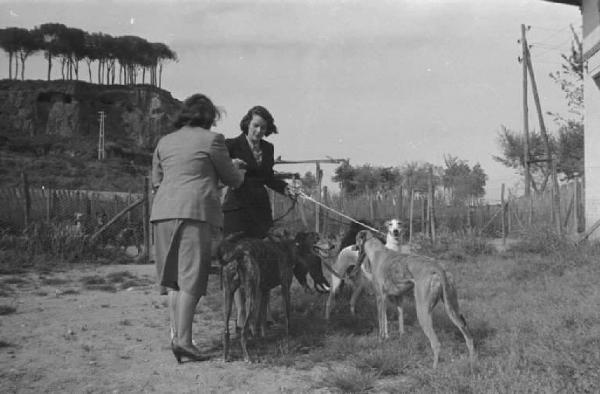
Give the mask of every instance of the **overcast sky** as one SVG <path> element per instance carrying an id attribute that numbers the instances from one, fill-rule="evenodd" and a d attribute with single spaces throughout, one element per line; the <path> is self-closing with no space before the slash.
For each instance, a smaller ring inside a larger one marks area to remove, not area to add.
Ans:
<path id="1" fill-rule="evenodd" d="M 502 124 L 514 130 L 522 130 L 522 69 L 516 58 L 520 55 L 520 24 L 532 25 L 528 35 L 543 110 L 566 113 L 565 99 L 558 86 L 547 75 L 560 67 L 560 57 L 570 46 L 570 24 L 580 31 L 581 16 L 578 8 L 536 0 L 451 0 L 343 1 L 339 0 L 251 1 L 130 1 L 0 0 L 0 26 L 32 27 L 47 22 L 57 22 L 91 32 L 104 32 L 114 36 L 132 34 L 154 42 L 164 42 L 177 52 L 180 61 L 166 65 L 162 86 L 180 100 L 194 93 L 202 91 L 227 110 L 227 115 L 215 129 L 230 138 L 239 134 L 239 121 L 249 107 L 258 104 L 266 106 L 274 115 L 281 134 L 268 137 L 275 145 L 276 154 L 286 159 L 349 158 L 352 165 L 399 166 L 411 160 L 443 165 L 444 155 L 452 155 L 468 161 L 471 166 L 480 163 L 489 177 L 487 191 L 489 201 L 497 201 L 502 182 L 514 189 L 520 181 L 514 172 L 493 161 L 492 155 L 499 155 L 497 136 Z M 39 55 L 27 62 L 26 78 L 45 79 L 44 59 Z M 278 166 L 283 171 L 314 171 L 314 166 Z M 3 53 L 0 57 L 0 78 L 8 77 L 7 58 Z M 333 165 L 324 165 L 326 183 L 331 184 Z M 530 125 L 538 128 L 532 100 L 530 106 Z M 546 117 L 547 129 L 557 130 L 550 118 Z"/>

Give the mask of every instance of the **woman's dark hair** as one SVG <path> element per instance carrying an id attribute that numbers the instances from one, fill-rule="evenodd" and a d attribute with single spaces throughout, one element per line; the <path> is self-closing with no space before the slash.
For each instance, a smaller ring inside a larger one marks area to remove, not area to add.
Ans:
<path id="1" fill-rule="evenodd" d="M 274 118 L 266 108 L 262 106 L 253 106 L 248 112 L 242 119 L 240 123 L 240 128 L 244 134 L 247 134 L 249 125 L 254 115 L 260 116 L 262 118 L 267 122 L 267 128 L 264 136 L 268 136 L 271 134 L 278 134 L 277 128 L 274 122 Z"/>
<path id="2" fill-rule="evenodd" d="M 178 129 L 184 126 L 201 127 L 206 129 L 210 129 L 214 125 L 215 121 L 221 119 L 221 112 L 212 102 L 208 97 L 202 94 L 194 94 L 186 99 L 183 103 L 182 107 L 174 123 L 174 127 Z"/>

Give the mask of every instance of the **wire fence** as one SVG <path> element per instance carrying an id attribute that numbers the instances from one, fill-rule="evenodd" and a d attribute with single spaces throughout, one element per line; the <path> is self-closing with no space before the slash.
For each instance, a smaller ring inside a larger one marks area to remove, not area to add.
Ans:
<path id="1" fill-rule="evenodd" d="M 430 236 L 436 232 L 445 233 L 475 234 L 493 238 L 504 237 L 518 237 L 523 231 L 540 226 L 553 226 L 559 221 L 563 232 L 571 234 L 577 234 L 585 230 L 584 216 L 584 188 L 581 180 L 574 180 L 560 186 L 558 199 L 553 199 L 552 190 L 533 194 L 529 197 L 517 197 L 509 194 L 498 204 L 489 204 L 475 201 L 469 204 L 459 205 L 449 205 L 444 197 L 443 193 L 435 193 L 432 199 L 427 193 L 414 193 L 400 189 L 394 193 L 371 195 L 366 194 L 350 196 L 335 194 L 330 196 L 326 193 L 319 199 L 314 192 L 312 197 L 336 211 L 358 220 L 367 220 L 380 228 L 387 219 L 396 218 L 402 220 L 405 226 L 407 240 L 416 234 L 424 234 Z M 295 209 L 290 212 L 291 201 L 287 198 L 272 192 L 271 196 L 275 218 L 279 219 L 277 225 L 295 230 L 306 229 L 316 230 L 322 233 L 339 234 L 347 228 L 349 221 L 332 211 L 320 208 L 314 202 L 299 200 Z M 559 220 L 555 218 L 557 214 L 561 216 Z M 554 209 L 557 203 L 560 209 Z"/>
<path id="2" fill-rule="evenodd" d="M 41 252 L 63 255 L 67 244 L 82 251 L 111 251 L 129 258 L 145 258 L 145 239 L 150 236 L 148 228 L 144 226 L 148 215 L 145 211 L 144 193 L 129 193 L 88 190 L 71 190 L 30 187 L 25 184 L 18 188 L 0 188 L 0 226 L 1 236 L 25 236 L 28 248 Z"/>
<path id="3" fill-rule="evenodd" d="M 400 189 L 395 192 L 346 196 L 340 194 L 311 196 L 329 209 L 321 207 L 309 200 L 299 199 L 295 202 L 271 191 L 271 199 L 275 225 L 293 231 L 314 230 L 322 234 L 339 235 L 345 231 L 351 221 L 335 213 L 341 213 L 357 220 L 367 220 L 379 229 L 387 219 L 396 218 L 404 222 L 406 242 L 417 236 L 435 239 L 435 234 L 472 234 L 488 237 L 515 237 L 537 226 L 552 226 L 559 223 L 563 233 L 578 234 L 585 230 L 582 180 L 576 180 L 561 186 L 558 198 L 553 198 L 551 192 L 539 193 L 527 198 L 509 195 L 499 204 L 474 203 L 466 205 L 448 205 L 442 193 L 416 193 Z M 69 190 L 28 187 L 25 177 L 23 184 L 16 188 L 0 188 L 0 249 L 4 248 L 2 236 L 10 234 L 29 240 L 30 249 L 62 255 L 71 254 L 69 249 L 90 250 L 97 254 L 108 250 L 145 262 L 152 260 L 152 230 L 149 223 L 150 193 L 129 193 L 88 190 Z"/>

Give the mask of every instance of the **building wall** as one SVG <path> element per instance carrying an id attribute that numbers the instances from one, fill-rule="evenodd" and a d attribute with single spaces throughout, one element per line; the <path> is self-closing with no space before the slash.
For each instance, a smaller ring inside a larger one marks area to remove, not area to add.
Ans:
<path id="1" fill-rule="evenodd" d="M 600 39 L 600 16 L 598 0 L 583 0 L 582 5 L 583 27 L 583 48 L 584 58 L 587 58 L 587 70 L 584 74 L 584 89 L 585 115 L 584 119 L 585 147 L 585 204 L 586 230 L 594 225 L 600 218 L 600 53 L 599 49 Z M 593 239 L 600 239 L 600 230 L 596 230 L 589 238 Z"/>

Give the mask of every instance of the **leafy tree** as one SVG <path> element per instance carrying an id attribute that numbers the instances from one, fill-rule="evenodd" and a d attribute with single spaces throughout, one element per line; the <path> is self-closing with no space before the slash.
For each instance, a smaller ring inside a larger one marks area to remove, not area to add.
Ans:
<path id="1" fill-rule="evenodd" d="M 16 60 L 17 54 L 18 49 L 19 51 L 18 39 L 17 39 L 19 28 L 13 27 L 7 27 L 9 28 L 0 29 L 0 47 L 8 54 L 9 60 L 9 79 L 13 78 L 12 70 L 13 60 L 13 56 Z M 17 76 L 17 69 L 15 72 L 15 79 Z"/>
<path id="2" fill-rule="evenodd" d="M 42 39 L 42 47 L 45 52 L 45 56 L 48 61 L 48 67 L 47 80 L 51 80 L 52 58 L 56 56 L 62 55 L 65 46 L 64 42 L 64 38 L 67 28 L 64 24 L 54 23 L 46 23 L 39 26 L 37 29 Z"/>
<path id="3" fill-rule="evenodd" d="M 340 185 L 340 189 L 344 191 L 349 194 L 355 193 L 357 189 L 356 183 L 354 179 L 356 175 L 356 169 L 350 165 L 348 161 L 344 161 L 343 163 L 338 166 L 335 170 L 335 174 L 332 178 L 333 182 L 338 182 Z"/>
<path id="4" fill-rule="evenodd" d="M 569 111 L 569 117 L 565 118 L 561 114 L 550 113 L 558 127 L 558 138 L 549 134 L 550 152 L 557 160 L 557 172 L 565 179 L 572 179 L 583 175 L 584 171 L 583 91 L 583 76 L 584 66 L 582 53 L 582 43 L 577 33 L 573 30 L 573 37 L 569 53 L 561 55 L 563 60 L 560 70 L 549 75 L 560 86 L 565 95 Z M 492 156 L 495 160 L 511 168 L 517 169 L 524 176 L 524 138 L 522 134 L 508 129 L 503 125 L 498 137 L 498 142 L 502 152 L 502 156 Z M 538 132 L 530 132 L 529 148 L 530 152 L 530 170 L 532 177 L 532 188 L 536 192 L 545 190 L 550 175 L 547 168 L 547 163 L 539 160 L 546 157 L 543 140 Z"/>
<path id="5" fill-rule="evenodd" d="M 446 167 L 442 176 L 442 183 L 445 190 L 449 192 L 450 202 L 455 205 L 467 203 L 474 198 L 482 197 L 485 193 L 485 187 L 487 176 L 479 164 L 476 164 L 472 169 L 467 162 L 456 157 L 449 155 L 444 158 L 445 165 Z"/>
<path id="6" fill-rule="evenodd" d="M 525 140 L 523 134 L 509 129 L 502 125 L 497 141 L 502 151 L 502 156 L 492 155 L 494 160 L 510 168 L 517 170 L 520 175 L 524 176 L 525 170 L 524 150 Z M 529 136 L 529 148 L 530 164 L 531 184 L 534 191 L 537 192 L 545 190 L 550 174 L 547 167 L 547 162 L 543 161 L 546 157 L 544 144 L 544 140 L 540 132 L 530 131 Z M 551 135 L 549 135 L 550 151 L 551 153 L 556 151 L 556 139 Z"/>
<path id="7" fill-rule="evenodd" d="M 558 158 L 557 171 L 564 175 L 564 178 L 568 180 L 577 178 L 583 176 L 584 172 L 584 132 L 583 123 L 575 120 L 568 120 L 559 128 L 558 145 Z"/>
<path id="8" fill-rule="evenodd" d="M 14 38 L 16 42 L 18 58 L 20 59 L 21 67 L 21 79 L 24 80 L 25 66 L 25 62 L 28 57 L 35 52 L 41 49 L 41 40 L 39 35 L 34 31 L 30 31 L 26 29 L 22 28 L 15 28 L 14 33 Z"/>
<path id="9" fill-rule="evenodd" d="M 300 179 L 302 183 L 302 187 L 307 194 L 312 194 L 316 189 L 317 185 L 317 181 L 315 175 L 311 173 L 313 172 L 307 171 Z"/>

